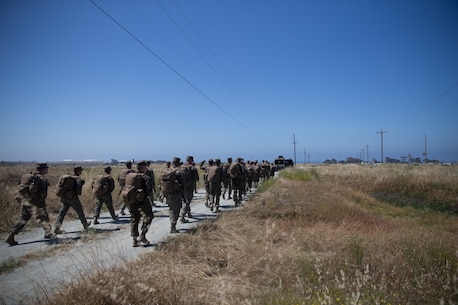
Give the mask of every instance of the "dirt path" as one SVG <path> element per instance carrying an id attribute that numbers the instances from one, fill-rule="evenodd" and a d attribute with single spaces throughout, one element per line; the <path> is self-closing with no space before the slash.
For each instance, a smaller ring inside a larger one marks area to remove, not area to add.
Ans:
<path id="1" fill-rule="evenodd" d="M 107 268 L 111 266 L 124 263 L 135 258 L 139 255 L 154 250 L 157 245 L 175 234 L 169 234 L 170 226 L 167 206 L 156 201 L 154 209 L 155 216 L 147 236 L 152 245 L 145 247 L 132 247 L 132 239 L 130 235 L 129 215 L 121 216 L 118 222 L 114 222 L 108 213 L 103 213 L 99 220 L 101 224 L 91 226 L 89 231 L 85 233 L 79 220 L 72 221 L 64 220 L 63 227 L 66 233 L 51 241 L 43 239 L 44 234 L 42 228 L 27 232 L 22 232 L 15 237 L 19 245 L 11 247 L 4 242 L 0 242 L 0 263 L 4 264 L 11 260 L 25 260 L 26 264 L 11 271 L 0 275 L 0 304 L 12 304 L 29 303 L 38 295 L 52 294 L 62 284 L 76 277 L 86 274 L 95 268 Z M 205 191 L 199 190 L 191 203 L 192 217 L 189 223 L 178 223 L 177 227 L 180 233 L 184 233 L 204 220 L 209 219 L 215 219 L 217 215 L 209 210 L 204 203 Z M 221 200 L 221 213 L 234 208 L 233 200 Z"/>

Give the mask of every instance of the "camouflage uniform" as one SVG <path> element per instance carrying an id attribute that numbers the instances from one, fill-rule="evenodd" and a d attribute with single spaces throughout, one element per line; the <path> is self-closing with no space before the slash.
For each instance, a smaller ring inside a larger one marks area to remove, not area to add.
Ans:
<path id="1" fill-rule="evenodd" d="M 171 167 L 167 167 L 162 170 L 160 175 L 162 180 L 163 173 L 170 171 L 175 171 L 177 181 L 174 182 L 178 185 L 177 186 L 176 190 L 168 192 L 161 187 L 163 194 L 166 199 L 166 202 L 169 208 L 169 215 L 171 227 L 170 232 L 173 233 L 177 233 L 178 231 L 176 228 L 182 205 L 182 198 L 183 198 L 181 185 L 183 184 L 180 163 L 180 158 L 174 157 Z"/>
<path id="2" fill-rule="evenodd" d="M 123 187 L 124 187 L 125 183 L 125 176 L 129 173 L 134 172 L 134 170 L 132 168 L 132 163 L 131 161 L 127 161 L 125 165 L 126 165 L 126 168 L 122 170 L 121 171 L 117 178 L 119 185 L 120 183 L 120 188 L 118 196 L 118 200 Z M 127 207 L 125 203 L 123 203 L 120 212 L 121 215 L 125 215 L 125 210 Z"/>
<path id="3" fill-rule="evenodd" d="M 118 215 L 116 215 L 114 209 L 113 205 L 112 192 L 114 189 L 114 180 L 110 175 L 112 170 L 110 166 L 108 166 L 104 168 L 105 173 L 104 177 L 106 177 L 108 182 L 108 187 L 107 191 L 103 194 L 99 195 L 95 195 L 96 199 L 96 204 L 94 218 L 93 223 L 95 224 L 99 224 L 98 218 L 99 218 L 101 210 L 103 203 L 105 203 L 108 210 L 113 220 L 117 220 L 118 219 Z"/>
<path id="4" fill-rule="evenodd" d="M 227 191 L 228 196 L 227 199 L 231 199 L 232 199 L 231 195 L 232 191 L 232 181 L 228 171 L 229 168 L 232 163 L 232 159 L 230 156 L 227 160 L 227 164 L 226 162 L 223 166 L 223 190 L 222 195 L 223 199 L 226 199 L 225 196 Z"/>
<path id="5" fill-rule="evenodd" d="M 185 218 L 186 214 L 190 218 L 192 217 L 190 204 L 193 198 L 195 181 L 198 179 L 198 174 L 196 177 L 196 171 L 193 170 L 193 156 L 187 156 L 186 163 L 181 166 L 181 170 L 183 177 L 183 185 L 182 183 L 183 191 L 182 189 L 183 195 L 183 199 L 184 203 L 181 209 L 181 215 L 180 222 L 189 222 Z"/>
<path id="6" fill-rule="evenodd" d="M 29 192 L 29 195 L 19 195 L 17 199 L 21 202 L 22 209 L 21 212 L 21 216 L 11 230 L 10 234 L 7 239 L 6 242 L 12 245 L 18 245 L 17 241 L 13 237 L 21 231 L 32 216 L 35 216 L 36 221 L 41 224 L 45 232 L 45 238 L 53 238 L 54 236 L 52 232 L 46 205 L 45 200 L 47 197 L 47 192 L 49 184 L 47 180 L 44 176 L 48 171 L 48 167 L 46 163 L 37 164 L 37 171 L 33 174 L 36 179 L 35 181 L 36 185 L 31 187 L 34 190 Z"/>
<path id="7" fill-rule="evenodd" d="M 208 168 L 213 165 L 214 162 L 213 159 L 209 159 L 208 161 L 208 165 L 205 164 L 205 160 L 201 162 L 200 167 L 200 169 L 204 172 L 203 176 L 205 191 L 206 192 L 205 197 L 205 203 L 206 207 L 209 207 L 210 199 L 209 187 L 208 174 Z"/>
<path id="8" fill-rule="evenodd" d="M 154 195 L 156 192 L 155 182 L 155 178 L 154 171 L 148 167 L 150 166 L 150 161 L 149 160 L 147 163 L 147 169 L 145 173 L 149 178 L 147 189 L 147 198 L 151 206 L 155 206 L 154 201 Z"/>
<path id="9" fill-rule="evenodd" d="M 151 205 L 146 195 L 144 198 L 142 201 L 137 200 L 133 203 L 127 204 L 131 215 L 130 225 L 131 223 L 131 235 L 133 238 L 133 245 L 134 247 L 138 246 L 138 242 L 140 242 L 144 245 L 150 245 L 149 241 L 145 238 L 148 231 L 152 221 L 154 217 Z M 150 178 L 145 173 L 147 170 L 147 161 L 141 161 L 137 163 L 137 173 L 142 174 L 142 184 L 141 188 L 147 196 L 151 191 L 151 187 Z M 141 234 L 139 234 L 138 226 L 142 217 L 143 217 L 143 222 L 141 228 Z"/>
<path id="10" fill-rule="evenodd" d="M 220 202 L 221 190 L 221 186 L 223 174 L 223 170 L 221 166 L 221 162 L 220 159 L 216 159 L 215 164 L 209 167 L 207 171 L 213 171 L 215 172 L 214 177 L 210 177 L 212 181 L 209 181 L 210 206 L 210 209 L 212 212 L 215 206 L 215 212 L 219 211 Z"/>
<path id="11" fill-rule="evenodd" d="M 242 164 L 241 166 L 242 160 L 241 158 L 237 158 L 236 162 L 230 166 L 238 166 L 240 169 L 240 176 L 238 177 L 232 178 L 231 176 L 231 180 L 233 191 L 233 198 L 235 205 L 235 206 L 239 206 L 241 204 L 242 200 L 242 195 L 244 192 L 245 187 L 244 182 Z"/>
<path id="12" fill-rule="evenodd" d="M 63 221 L 70 207 L 74 209 L 78 216 L 84 228 L 86 231 L 91 223 L 87 221 L 83 209 L 82 205 L 79 199 L 79 196 L 82 192 L 82 188 L 85 183 L 85 181 L 79 177 L 83 170 L 82 166 L 78 166 L 74 168 L 74 176 L 73 176 L 76 180 L 76 189 L 72 190 L 72 194 L 71 198 L 61 197 L 60 209 L 56 218 L 55 223 L 54 233 L 58 234 L 65 233 L 61 228 Z"/>

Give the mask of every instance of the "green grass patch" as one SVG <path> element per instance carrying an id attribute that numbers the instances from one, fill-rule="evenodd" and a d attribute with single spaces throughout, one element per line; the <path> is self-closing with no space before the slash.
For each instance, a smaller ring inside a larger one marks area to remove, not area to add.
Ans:
<path id="1" fill-rule="evenodd" d="M 20 262 L 17 260 L 13 258 L 10 258 L 4 262 L 0 264 L 0 274 L 6 273 L 10 272 L 16 268 L 20 265 Z"/>

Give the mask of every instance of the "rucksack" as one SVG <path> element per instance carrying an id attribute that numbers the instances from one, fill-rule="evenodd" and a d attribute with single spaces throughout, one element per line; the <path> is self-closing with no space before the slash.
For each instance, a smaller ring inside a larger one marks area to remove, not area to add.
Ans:
<path id="1" fill-rule="evenodd" d="M 161 190 L 166 193 L 170 193 L 176 191 L 180 189 L 180 184 L 178 178 L 178 176 L 176 170 L 170 168 L 166 168 L 161 171 L 159 177 L 159 181 Z"/>
<path id="2" fill-rule="evenodd" d="M 218 166 L 210 166 L 207 171 L 207 181 L 211 183 L 215 183 L 219 182 L 217 173 L 219 168 Z M 221 178 L 220 176 L 219 178 Z"/>
<path id="3" fill-rule="evenodd" d="M 77 183 L 76 179 L 73 175 L 67 174 L 65 175 L 60 176 L 56 187 L 56 194 L 58 197 L 70 199 L 74 197 L 76 193 Z"/>
<path id="4" fill-rule="evenodd" d="M 118 181 L 121 187 L 124 187 L 126 183 L 126 175 L 130 173 L 135 172 L 133 171 L 135 170 L 126 168 L 126 169 L 121 170 L 121 171 L 118 177 Z"/>
<path id="5" fill-rule="evenodd" d="M 181 168 L 180 168 L 182 172 L 183 178 L 183 182 L 185 186 L 189 186 L 192 184 L 193 180 L 193 174 L 190 166 L 188 166 L 184 165 L 186 166 L 181 166 Z"/>
<path id="6" fill-rule="evenodd" d="M 148 179 L 148 177 L 141 173 L 130 172 L 126 176 L 126 181 L 124 186 L 121 192 L 121 197 L 124 201 L 124 203 L 128 204 L 132 204 L 137 202 L 141 202 L 145 200 L 146 196 L 144 188 L 143 189 L 145 179 Z"/>
<path id="7" fill-rule="evenodd" d="M 102 195 L 107 193 L 109 189 L 109 183 L 108 178 L 110 177 L 100 174 L 102 175 L 98 175 L 93 179 L 92 184 L 92 190 L 94 195 Z"/>
<path id="8" fill-rule="evenodd" d="M 241 178 L 242 173 L 241 171 L 241 167 L 239 163 L 232 163 L 230 166 L 228 171 L 231 178 Z"/>
<path id="9" fill-rule="evenodd" d="M 22 195 L 23 197 L 30 198 L 35 196 L 39 189 L 39 179 L 36 174 L 30 173 L 23 175 L 18 185 L 18 193 Z"/>

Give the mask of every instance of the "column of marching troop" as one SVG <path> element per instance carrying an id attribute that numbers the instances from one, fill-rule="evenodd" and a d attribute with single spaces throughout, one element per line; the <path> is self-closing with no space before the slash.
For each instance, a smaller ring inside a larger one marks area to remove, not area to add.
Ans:
<path id="1" fill-rule="evenodd" d="M 121 198 L 122 202 L 120 214 L 125 216 L 127 208 L 130 214 L 131 235 L 134 247 L 150 244 L 146 236 L 154 216 L 153 211 L 155 194 L 161 202 L 165 201 L 169 208 L 170 228 L 170 233 L 177 233 L 177 222 L 186 223 L 192 216 L 190 205 L 194 195 L 197 191 L 197 183 L 199 175 L 192 156 L 187 156 L 184 164 L 179 157 L 174 157 L 172 162 L 168 162 L 158 175 L 158 182 L 156 186 L 155 175 L 148 161 L 140 161 L 136 163 L 136 171 L 132 167 L 132 162 L 128 161 L 117 177 L 120 188 L 116 202 Z M 56 188 L 56 194 L 60 199 L 60 208 L 52 230 L 45 201 L 47 197 L 49 184 L 45 176 L 48 172 L 49 168 L 46 163 L 38 163 L 35 172 L 23 175 L 18 185 L 18 194 L 17 199 L 21 204 L 21 216 L 12 228 L 6 240 L 9 245 L 13 246 L 18 244 L 15 237 L 24 227 L 30 218 L 34 217 L 42 226 L 45 232 L 44 239 L 52 239 L 65 232 L 62 228 L 63 221 L 70 207 L 75 210 L 85 230 L 90 226 L 91 222 L 87 220 L 79 197 L 86 182 L 80 176 L 83 170 L 82 166 L 75 166 L 72 174 L 60 175 Z M 220 159 L 204 161 L 200 162 L 200 169 L 204 172 L 203 177 L 206 192 L 205 203 L 212 212 L 218 212 L 220 207 L 220 197 L 233 200 L 236 207 L 242 203 L 243 196 L 258 186 L 259 182 L 273 177 L 275 169 L 272 163 L 265 161 L 260 162 L 254 161 L 245 161 L 241 158 L 237 158 L 234 163 L 231 157 L 223 164 Z M 112 193 L 115 188 L 115 181 L 111 175 L 111 166 L 106 166 L 103 173 L 93 178 L 91 188 L 95 198 L 94 225 L 99 224 L 99 218 L 103 203 L 105 204 L 113 220 L 118 220 L 118 216 L 114 210 Z"/>

